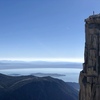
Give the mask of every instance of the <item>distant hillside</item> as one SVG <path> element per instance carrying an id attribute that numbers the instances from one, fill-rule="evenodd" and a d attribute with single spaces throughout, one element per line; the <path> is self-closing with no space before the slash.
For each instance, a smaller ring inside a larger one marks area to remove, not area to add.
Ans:
<path id="1" fill-rule="evenodd" d="M 70 82 L 66 82 L 67 84 L 71 86 L 75 89 L 79 91 L 79 87 L 80 89 L 79 84 L 80 83 Z"/>
<path id="2" fill-rule="evenodd" d="M 0 69 L 13 69 L 26 68 L 82 68 L 82 63 L 76 63 L 62 62 L 48 62 L 40 61 L 42 62 L 37 61 L 31 62 L 22 62 L 8 61 L 0 61 Z"/>
<path id="3" fill-rule="evenodd" d="M 27 76 L 15 76 L 17 77 L 8 76 L 1 74 L 0 75 L 0 100 L 78 100 L 78 91 L 76 90 L 68 84 L 67 84 L 61 80 L 49 77 L 45 77 L 39 78 L 41 77 Z"/>

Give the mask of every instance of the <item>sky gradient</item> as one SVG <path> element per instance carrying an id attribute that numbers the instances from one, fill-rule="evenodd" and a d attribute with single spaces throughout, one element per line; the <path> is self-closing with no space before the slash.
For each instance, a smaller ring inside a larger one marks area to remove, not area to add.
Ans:
<path id="1" fill-rule="evenodd" d="M 100 0 L 0 0 L 0 59 L 19 59 L 23 58 L 23 59 L 27 58 L 32 59 L 30 58 L 42 59 L 46 58 L 51 59 L 51 58 L 64 59 L 69 59 L 67 58 L 74 59 L 79 59 L 83 60 L 84 52 L 84 45 L 85 39 L 84 41 L 85 36 L 84 29 L 84 19 L 88 17 L 88 16 L 93 14 L 92 13 L 94 10 L 96 14 L 100 13 Z"/>

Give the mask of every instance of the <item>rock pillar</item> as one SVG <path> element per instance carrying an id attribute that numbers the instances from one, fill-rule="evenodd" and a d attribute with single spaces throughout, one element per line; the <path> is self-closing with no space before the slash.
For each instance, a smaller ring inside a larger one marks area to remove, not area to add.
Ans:
<path id="1" fill-rule="evenodd" d="M 96 15 L 89 16 L 86 20 L 85 18 L 85 47 L 84 58 L 83 69 L 80 73 L 79 81 L 80 87 L 79 96 L 79 100 L 100 100 L 100 14 Z"/>

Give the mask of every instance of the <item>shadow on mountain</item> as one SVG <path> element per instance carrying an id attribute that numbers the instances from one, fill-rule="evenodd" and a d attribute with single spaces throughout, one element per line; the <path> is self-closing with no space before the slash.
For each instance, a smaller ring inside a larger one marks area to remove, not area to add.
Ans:
<path id="1" fill-rule="evenodd" d="M 50 77 L 40 77 L 30 76 L 32 75 L 28 76 L 5 76 L 7 75 L 0 74 L 0 100 L 78 100 L 78 91 L 76 90 L 68 84 L 67 85 L 64 81 Z"/>

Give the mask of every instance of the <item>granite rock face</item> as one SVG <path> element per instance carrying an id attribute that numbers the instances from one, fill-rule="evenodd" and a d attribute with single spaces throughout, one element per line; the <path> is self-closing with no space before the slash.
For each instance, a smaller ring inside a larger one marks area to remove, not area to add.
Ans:
<path id="1" fill-rule="evenodd" d="M 89 16 L 89 18 L 85 19 L 85 47 L 84 58 L 83 69 L 80 73 L 79 81 L 80 85 L 79 100 L 100 100 L 100 14 L 95 15 Z"/>

